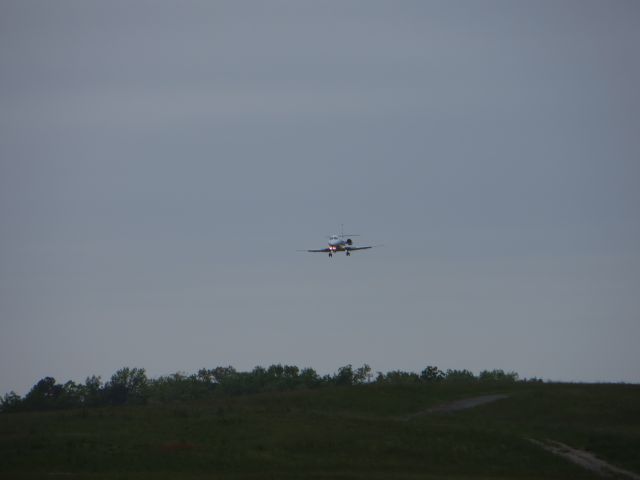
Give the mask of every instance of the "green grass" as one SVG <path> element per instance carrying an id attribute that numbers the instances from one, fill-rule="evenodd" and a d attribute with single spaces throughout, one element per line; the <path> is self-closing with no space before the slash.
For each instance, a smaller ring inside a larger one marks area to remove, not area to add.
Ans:
<path id="1" fill-rule="evenodd" d="M 532 445 L 525 437 L 556 440 L 591 451 L 621 467 L 640 473 L 640 385 L 524 384 L 490 387 L 477 385 L 358 386 L 254 395 L 186 404 L 121 407 L 0 415 L 0 478 L 84 478 L 107 479 L 185 478 L 238 479 L 263 478 L 415 479 L 420 478 L 595 478 L 589 473 Z M 453 414 L 424 415 L 405 422 L 402 417 L 449 400 L 490 393 L 508 393 L 508 399 Z"/>

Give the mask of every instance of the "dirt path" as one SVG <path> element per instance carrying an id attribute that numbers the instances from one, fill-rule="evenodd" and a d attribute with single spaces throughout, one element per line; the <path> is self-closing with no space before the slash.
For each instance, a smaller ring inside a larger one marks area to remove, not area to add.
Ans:
<path id="1" fill-rule="evenodd" d="M 588 452 L 574 448 L 560 442 L 549 440 L 541 441 L 530 438 L 527 438 L 530 442 L 549 452 L 562 457 L 592 472 L 605 477 L 621 478 L 635 480 L 640 480 L 640 475 L 630 471 L 619 468 L 600 459 Z M 399 418 L 404 421 L 408 421 L 423 415 L 443 413 L 450 413 L 475 407 L 494 402 L 508 397 L 508 395 L 499 394 L 495 394 L 463 399 L 436 406 Z"/>
<path id="2" fill-rule="evenodd" d="M 617 478 L 626 478 L 636 480 L 640 480 L 640 475 L 614 466 L 596 457 L 592 454 L 585 451 L 573 448 L 560 442 L 550 440 L 540 441 L 530 438 L 529 441 L 549 452 L 562 457 L 584 468 L 602 476 L 613 476 Z"/>
<path id="3" fill-rule="evenodd" d="M 497 401 L 508 397 L 508 395 L 498 394 L 488 395 L 463 399 L 435 406 L 425 410 L 421 411 L 402 417 L 402 420 L 408 421 L 417 417 L 428 414 L 447 413 L 452 413 L 458 411 L 472 408 Z"/>

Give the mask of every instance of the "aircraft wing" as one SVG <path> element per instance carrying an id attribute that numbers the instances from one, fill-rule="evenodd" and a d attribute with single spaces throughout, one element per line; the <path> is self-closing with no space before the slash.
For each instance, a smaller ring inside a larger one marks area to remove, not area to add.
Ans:
<path id="1" fill-rule="evenodd" d="M 373 248 L 373 246 L 355 247 L 350 247 L 346 246 L 345 249 L 345 250 L 350 251 L 355 251 L 360 250 L 369 249 Z"/>
<path id="2" fill-rule="evenodd" d="M 326 253 L 330 252 L 330 249 L 328 248 L 323 248 L 325 249 L 311 250 L 307 250 L 307 252 L 320 253 Z"/>

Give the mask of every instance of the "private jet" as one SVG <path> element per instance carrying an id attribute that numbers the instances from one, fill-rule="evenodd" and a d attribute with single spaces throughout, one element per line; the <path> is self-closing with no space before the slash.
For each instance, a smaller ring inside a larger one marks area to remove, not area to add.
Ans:
<path id="1" fill-rule="evenodd" d="M 353 251 L 369 249 L 373 248 L 373 246 L 362 246 L 358 247 L 354 246 L 351 237 L 360 236 L 353 234 L 346 234 L 342 233 L 342 228 L 341 229 L 341 233 L 329 236 L 328 246 L 326 248 L 313 250 L 306 250 L 307 252 L 316 253 L 328 253 L 328 257 L 332 257 L 335 252 L 345 252 L 346 256 L 350 256 Z"/>

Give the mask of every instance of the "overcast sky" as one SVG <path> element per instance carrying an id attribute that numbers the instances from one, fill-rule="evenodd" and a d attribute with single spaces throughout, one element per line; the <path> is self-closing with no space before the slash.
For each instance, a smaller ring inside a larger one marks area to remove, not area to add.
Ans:
<path id="1" fill-rule="evenodd" d="M 1 0 L 0 11 L 0 395 L 13 389 L 22 395 L 43 376 L 80 381 L 95 373 L 106 379 L 121 366 L 144 367 L 151 376 L 230 364 L 241 370 L 283 362 L 333 373 L 341 365 L 370 363 L 374 371 L 420 370 L 426 367 L 513 370 L 526 377 L 580 381 L 640 381 L 640 7 L 638 1 L 317 1 L 313 2 L 17 1 Z M 346 257 L 301 253 L 297 249 L 322 248 L 343 222 L 358 243 L 385 246 Z"/>

